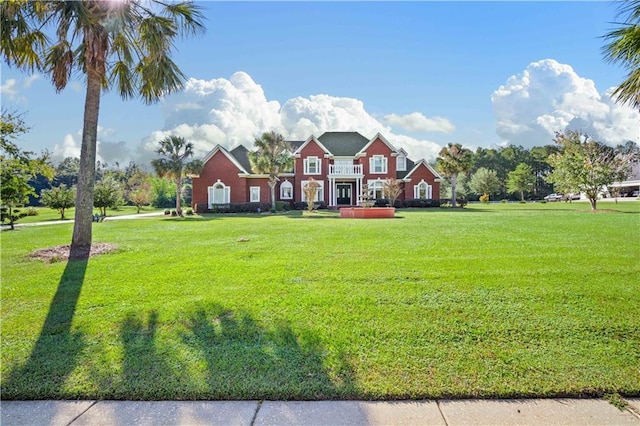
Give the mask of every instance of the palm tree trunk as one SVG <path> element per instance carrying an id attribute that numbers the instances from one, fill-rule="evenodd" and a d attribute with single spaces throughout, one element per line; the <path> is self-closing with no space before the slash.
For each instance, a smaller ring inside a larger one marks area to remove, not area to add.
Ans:
<path id="1" fill-rule="evenodd" d="M 178 215 L 178 216 L 182 216 L 181 203 L 181 194 L 182 180 L 179 176 L 176 180 L 176 211 Z"/>
<path id="2" fill-rule="evenodd" d="M 456 206 L 456 197 L 457 177 L 457 173 L 456 175 L 455 173 L 451 175 L 452 195 L 452 207 L 455 208 Z"/>
<path id="3" fill-rule="evenodd" d="M 271 197 L 272 205 L 272 211 L 274 212 L 276 211 L 276 207 L 275 190 L 276 182 L 274 181 L 269 181 L 268 184 L 270 188 Z"/>
<path id="4" fill-rule="evenodd" d="M 87 249 L 91 247 L 95 175 L 96 151 L 97 131 L 101 91 L 101 76 L 94 70 L 87 70 L 87 86 L 85 102 L 83 130 L 77 188 L 75 219 L 71 247 L 71 258 L 75 258 L 74 253 L 88 253 Z"/>

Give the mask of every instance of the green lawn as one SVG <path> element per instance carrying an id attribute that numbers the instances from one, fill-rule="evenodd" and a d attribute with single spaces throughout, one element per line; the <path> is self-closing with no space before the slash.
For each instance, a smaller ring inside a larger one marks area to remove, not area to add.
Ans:
<path id="1" fill-rule="evenodd" d="M 60 220 L 60 213 L 56 210 L 45 207 L 34 207 L 38 214 L 34 216 L 28 216 L 20 219 L 15 223 L 18 224 L 41 222 L 56 221 Z M 107 209 L 107 217 L 111 216 L 115 216 L 136 214 L 137 210 L 135 206 L 122 206 L 115 209 Z M 75 208 L 65 209 L 65 220 L 73 220 L 75 213 Z M 140 213 L 148 213 L 158 211 L 163 211 L 166 209 L 160 209 L 149 206 L 142 207 Z M 21 211 L 26 211 L 27 208 L 20 208 Z M 94 209 L 94 213 L 98 214 L 98 209 Z"/>
<path id="2" fill-rule="evenodd" d="M 612 393 L 640 396 L 640 202 L 598 204 L 606 212 L 590 213 L 588 203 L 474 205 L 464 210 L 436 209 L 398 211 L 399 218 L 387 220 L 341 220 L 334 214 L 237 215 L 176 218 L 159 217 L 94 224 L 94 241 L 116 243 L 119 251 L 78 262 L 43 263 L 26 257 L 34 249 L 69 243 L 72 225 L 21 228 L 2 232 L 1 383 L 2 399 L 80 398 L 117 399 L 320 399 L 343 398 L 383 399 L 462 397 L 578 396 Z"/>

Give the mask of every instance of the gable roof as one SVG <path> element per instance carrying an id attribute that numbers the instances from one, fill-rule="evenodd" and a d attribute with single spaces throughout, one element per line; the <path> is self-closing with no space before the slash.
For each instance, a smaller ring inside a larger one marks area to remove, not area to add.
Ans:
<path id="1" fill-rule="evenodd" d="M 249 151 L 244 145 L 239 145 L 230 152 L 243 167 L 247 171 L 251 173 L 253 172 L 252 168 L 251 163 L 248 156 Z"/>
<path id="2" fill-rule="evenodd" d="M 368 139 L 357 132 L 324 132 L 318 139 L 327 149 L 333 156 L 355 156 L 369 141 Z"/>
<path id="3" fill-rule="evenodd" d="M 218 144 L 203 158 L 203 164 L 207 163 L 217 152 L 222 152 L 240 171 L 244 173 L 248 173 L 244 166 L 238 161 L 238 159 L 226 149 L 219 144 Z M 243 147 L 245 150 L 247 149 Z"/>
<path id="4" fill-rule="evenodd" d="M 314 142 L 328 155 L 331 155 L 331 152 L 313 135 L 312 135 L 295 150 L 293 154 L 297 156 L 301 154 L 300 153 L 307 145 L 313 141 Z"/>
<path id="5" fill-rule="evenodd" d="M 412 171 L 414 167 L 415 163 L 407 157 L 406 160 L 406 167 L 404 171 L 397 171 L 396 174 L 396 178 L 398 179 L 402 179 L 406 177 L 410 171 Z M 401 151 L 405 151 L 403 150 L 401 149 Z"/>
<path id="6" fill-rule="evenodd" d="M 392 155 L 397 152 L 397 150 L 382 134 L 378 132 L 365 146 L 363 146 L 357 154 L 362 155 L 364 155 L 367 149 L 378 139 L 379 139 L 392 151 Z"/>
<path id="7" fill-rule="evenodd" d="M 435 177 L 437 179 L 442 179 L 442 177 L 436 170 L 432 168 L 426 160 L 422 159 L 415 163 L 414 162 L 414 167 L 406 174 L 404 178 L 409 178 L 411 174 L 415 172 L 420 166 L 420 165 L 424 165 Z"/>

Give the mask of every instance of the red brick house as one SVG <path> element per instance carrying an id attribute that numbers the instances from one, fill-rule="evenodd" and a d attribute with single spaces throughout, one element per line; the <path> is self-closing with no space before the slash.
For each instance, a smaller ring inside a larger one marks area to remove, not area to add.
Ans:
<path id="1" fill-rule="evenodd" d="M 294 170 L 289 173 L 280 173 L 276 193 L 277 200 L 287 202 L 306 202 L 302 188 L 312 178 L 321 185 L 317 199 L 331 207 L 350 206 L 358 205 L 363 184 L 367 184 L 373 198 L 382 198 L 382 186 L 385 179 L 395 178 L 401 181 L 402 193 L 398 200 L 421 199 L 439 199 L 441 176 L 424 160 L 412 162 L 405 151 L 394 146 L 380 132 L 370 140 L 356 132 L 326 132 L 319 137 L 311 136 L 305 141 L 290 141 L 295 159 Z M 206 204 L 208 209 L 217 204 L 256 202 L 270 202 L 270 192 L 267 182 L 267 175 L 253 173 L 248 157 L 248 149 L 241 145 L 229 151 L 218 144 L 203 160 L 203 168 L 200 174 L 193 178 L 193 206 Z"/>

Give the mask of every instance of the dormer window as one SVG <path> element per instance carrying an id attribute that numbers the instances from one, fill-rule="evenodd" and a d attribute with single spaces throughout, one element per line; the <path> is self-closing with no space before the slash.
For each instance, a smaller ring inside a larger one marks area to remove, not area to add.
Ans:
<path id="1" fill-rule="evenodd" d="M 375 174 L 387 174 L 387 164 L 388 160 L 385 156 L 381 155 L 375 155 L 370 158 L 370 173 Z"/>
<path id="2" fill-rule="evenodd" d="M 399 154 L 396 158 L 397 165 L 396 167 L 397 171 L 406 171 L 406 156 L 402 154 Z"/>
<path id="3" fill-rule="evenodd" d="M 320 175 L 321 165 L 321 161 L 318 157 L 312 156 L 313 157 L 308 157 L 304 159 L 304 175 Z"/>

